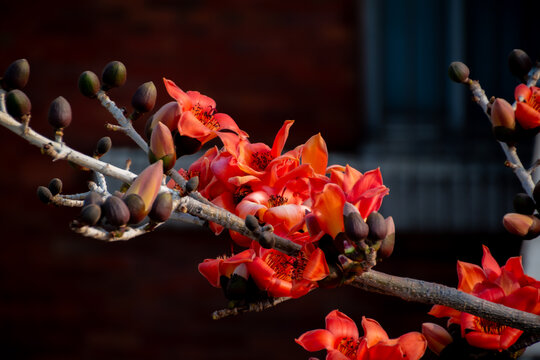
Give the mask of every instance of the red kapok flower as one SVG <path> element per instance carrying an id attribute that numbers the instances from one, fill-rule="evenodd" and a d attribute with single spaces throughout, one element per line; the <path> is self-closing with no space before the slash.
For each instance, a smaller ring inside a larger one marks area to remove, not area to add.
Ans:
<path id="1" fill-rule="evenodd" d="M 540 88 L 536 87 L 528 87 L 524 84 L 521 84 L 516 87 L 514 95 L 517 102 L 516 105 L 515 116 L 520 125 L 525 129 L 531 129 L 540 126 Z"/>
<path id="2" fill-rule="evenodd" d="M 503 267 L 499 266 L 487 247 L 483 245 L 482 267 L 472 264 L 459 261 L 457 266 L 459 282 L 458 289 L 484 299 L 523 311 L 540 314 L 540 282 L 524 274 L 521 262 L 521 257 L 511 257 Z M 495 323 L 491 321 L 444 306 L 434 305 L 429 313 L 437 317 L 450 317 L 449 322 L 461 325 L 462 335 L 470 345 L 481 348 L 493 350 L 504 350 L 514 344 L 523 331 Z"/>
<path id="3" fill-rule="evenodd" d="M 239 266 L 253 261 L 255 254 L 254 250 L 249 249 L 227 258 L 205 259 L 198 267 L 200 273 L 215 287 L 220 287 L 220 277 L 223 276 L 230 277 L 237 267 Z"/>
<path id="4" fill-rule="evenodd" d="M 386 359 L 384 360 L 403 359 L 416 360 L 421 358 L 425 351 L 427 343 L 423 335 L 417 332 L 407 333 L 396 339 L 389 339 L 387 334 L 377 321 L 363 317 L 362 324 L 364 331 L 364 336 L 360 338 L 355 322 L 346 315 L 335 309 L 326 316 L 326 329 L 320 329 L 309 331 L 294 340 L 308 351 L 318 351 L 324 349 L 328 351 L 326 359 L 339 360 Z"/>
<path id="5" fill-rule="evenodd" d="M 182 109 L 182 113 L 177 126 L 180 135 L 196 139 L 203 144 L 216 137 L 218 130 L 230 130 L 242 137 L 247 137 L 248 135 L 238 127 L 234 120 L 229 115 L 222 113 L 217 113 L 215 101 L 209 97 L 201 94 L 196 91 L 183 92 L 173 81 L 163 78 L 167 92 L 178 102 Z"/>

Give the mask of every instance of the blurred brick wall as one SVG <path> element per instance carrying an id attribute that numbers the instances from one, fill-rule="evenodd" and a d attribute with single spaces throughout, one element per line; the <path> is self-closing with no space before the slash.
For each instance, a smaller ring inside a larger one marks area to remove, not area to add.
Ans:
<path id="1" fill-rule="evenodd" d="M 418 329 L 429 307 L 350 289 L 322 290 L 263 313 L 212 322 L 210 312 L 226 305 L 219 289 L 210 287 L 195 268 L 202 259 L 226 252 L 229 247 L 226 237 L 215 238 L 205 230 L 164 230 L 124 243 L 108 244 L 74 235 L 67 227 L 77 210 L 49 208 L 37 201 L 34 190 L 56 176 L 64 180 L 65 192 L 84 192 L 87 176 L 60 162 L 54 163 L 7 130 L 0 129 L 2 164 L 0 168 L 1 229 L 0 274 L 0 358 L 13 359 L 255 359 L 304 359 L 310 355 L 293 342 L 305 330 L 323 327 L 325 314 L 337 307 L 359 322 L 362 315 L 378 319 L 391 336 Z M 105 131 L 102 124 L 112 119 L 103 109 L 76 92 L 76 81 L 81 72 L 88 69 L 99 74 L 104 64 L 115 59 L 123 61 L 128 67 L 128 81 L 123 89 L 110 91 L 117 104 L 128 105 L 133 91 L 142 83 L 152 79 L 158 87 L 160 105 L 168 101 L 160 77 L 167 76 L 186 90 L 198 90 L 217 100 L 219 110 L 228 113 L 257 141 L 270 142 L 285 119 L 296 119 L 288 145 L 295 146 L 320 130 L 332 151 L 353 148 L 361 128 L 357 99 L 357 70 L 355 1 L 298 1 L 286 3 L 273 1 L 109 1 L 77 2 L 61 0 L 54 2 L 18 2 L 3 3 L 0 27 L 0 70 L 17 58 L 27 57 L 31 65 L 31 80 L 26 90 L 33 103 L 32 127 L 46 134 L 52 133 L 44 118 L 50 101 L 61 94 L 73 104 L 74 120 L 66 132 L 67 143 L 88 153 Z M 456 237 L 450 235 L 436 243 L 430 238 L 398 237 L 398 255 L 380 268 L 392 273 L 455 284 L 455 253 L 484 239 L 476 236 Z M 120 134 L 112 134 L 114 145 L 131 145 L 130 141 Z M 400 308 L 399 322 L 393 317 Z M 144 120 L 135 126 L 142 129 Z"/>

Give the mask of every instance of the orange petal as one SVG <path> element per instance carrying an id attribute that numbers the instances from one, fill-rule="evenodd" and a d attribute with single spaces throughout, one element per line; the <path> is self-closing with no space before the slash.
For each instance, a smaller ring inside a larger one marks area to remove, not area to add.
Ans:
<path id="1" fill-rule="evenodd" d="M 515 117 L 519 124 L 525 129 L 531 129 L 540 126 L 540 113 L 532 107 L 526 103 L 518 102 L 516 105 Z"/>
<path id="2" fill-rule="evenodd" d="M 390 340 L 387 334 L 377 321 L 369 318 L 363 317 L 362 320 L 362 326 L 364 330 L 364 336 L 367 340 L 367 344 L 368 348 L 369 348 L 380 342 Z"/>
<path id="3" fill-rule="evenodd" d="M 299 205 L 293 204 L 286 204 L 284 205 L 278 206 L 270 208 L 265 212 L 262 220 L 270 224 L 275 225 L 282 223 L 286 229 L 290 229 L 299 223 L 303 221 L 304 216 L 305 212 L 303 207 Z"/>
<path id="4" fill-rule="evenodd" d="M 518 101 L 524 100 L 527 101 L 530 99 L 532 93 L 530 88 L 528 87 L 524 84 L 519 84 L 515 89 L 514 94 L 515 100 Z"/>
<path id="5" fill-rule="evenodd" d="M 187 111 L 182 114 L 178 123 L 178 130 L 181 135 L 187 136 L 198 139 L 202 143 L 201 139 L 205 138 L 209 136 L 214 133 L 213 131 L 208 128 L 197 119 L 191 111 Z"/>
<path id="6" fill-rule="evenodd" d="M 322 230 L 334 238 L 338 233 L 343 231 L 344 224 L 343 223 L 343 209 L 345 202 L 345 196 L 340 187 L 334 184 L 326 184 L 323 189 L 323 190 L 316 198 L 312 209 Z"/>
<path id="7" fill-rule="evenodd" d="M 485 274 L 490 281 L 494 281 L 497 277 L 501 275 L 501 269 L 496 260 L 492 256 L 488 247 L 482 244 L 483 248 L 482 267 L 483 267 Z"/>
<path id="8" fill-rule="evenodd" d="M 409 332 L 399 337 L 398 342 L 401 349 L 404 355 L 407 360 L 417 360 L 421 358 L 424 354 L 427 346 L 427 342 L 425 337 L 421 333 L 417 332 Z"/>
<path id="9" fill-rule="evenodd" d="M 477 265 L 459 261 L 457 263 L 457 271 L 459 280 L 458 289 L 464 292 L 468 293 L 472 293 L 475 285 L 482 282 L 482 281 L 486 280 L 486 276 L 482 268 Z"/>
<path id="10" fill-rule="evenodd" d="M 351 337 L 354 339 L 359 339 L 359 334 L 358 329 L 356 323 L 349 317 L 343 313 L 337 310 L 333 310 L 325 317 L 326 329 L 329 331 L 337 338 L 346 337 Z"/>
<path id="11" fill-rule="evenodd" d="M 324 279 L 329 274 L 329 270 L 327 262 L 326 263 L 324 252 L 320 248 L 316 248 L 310 256 L 309 260 L 304 270 L 303 274 L 303 278 L 312 281 L 318 281 Z"/>
<path id="12" fill-rule="evenodd" d="M 171 80 L 163 78 L 164 83 L 167 91 L 171 97 L 172 97 L 182 106 L 182 110 L 185 111 L 191 109 L 192 103 L 190 97 L 183 91 Z"/>
<path id="13" fill-rule="evenodd" d="M 198 265 L 198 269 L 201 274 L 209 281 L 212 286 L 220 288 L 220 280 L 219 282 L 220 276 L 219 265 L 224 259 L 206 259 Z"/>
<path id="14" fill-rule="evenodd" d="M 326 144 L 322 137 L 319 132 L 319 134 L 313 136 L 307 141 L 303 147 L 302 152 L 302 164 L 310 164 L 314 171 L 319 174 L 323 175 L 325 174 L 328 161 L 328 153 L 327 149 Z"/>
<path id="15" fill-rule="evenodd" d="M 335 336 L 329 331 L 324 329 L 319 329 L 315 330 L 312 330 L 305 333 L 294 341 L 308 351 L 319 351 L 323 349 L 333 349 L 335 340 Z"/>
<path id="16" fill-rule="evenodd" d="M 476 331 L 465 334 L 465 338 L 469 344 L 475 347 L 492 350 L 501 350 L 500 345 L 501 340 L 501 336 L 497 334 L 490 334 L 482 332 Z"/>
<path id="17" fill-rule="evenodd" d="M 271 150 L 271 154 L 273 158 L 280 156 L 288 136 L 290 127 L 291 127 L 294 122 L 294 120 L 288 120 L 286 121 L 285 121 L 281 128 L 278 132 L 274 140 L 274 142 Z"/>

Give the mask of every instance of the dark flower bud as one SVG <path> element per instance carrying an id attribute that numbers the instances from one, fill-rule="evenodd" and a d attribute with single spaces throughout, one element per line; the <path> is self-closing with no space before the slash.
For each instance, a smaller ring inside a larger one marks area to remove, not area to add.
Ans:
<path id="1" fill-rule="evenodd" d="M 469 79 L 470 71 L 469 69 L 464 63 L 460 62 L 452 62 L 449 67 L 448 70 L 448 74 L 450 79 L 455 82 L 460 83 L 464 83 Z"/>
<path id="2" fill-rule="evenodd" d="M 25 87 L 29 79 L 30 69 L 28 61 L 25 59 L 18 59 L 9 65 L 4 74 L 2 81 L 2 87 L 8 91 L 14 89 L 21 89 Z"/>
<path id="3" fill-rule="evenodd" d="M 37 190 L 37 195 L 40 201 L 44 203 L 44 204 L 48 204 L 52 202 L 53 196 L 51 192 L 48 188 L 43 186 L 39 186 Z"/>
<path id="4" fill-rule="evenodd" d="M 99 206 L 101 206 L 103 203 L 103 197 L 96 192 L 95 191 L 91 191 L 85 198 L 83 202 L 83 207 L 91 204 L 95 204 Z"/>
<path id="5" fill-rule="evenodd" d="M 176 154 L 177 158 L 178 158 L 184 155 L 190 155 L 195 153 L 201 149 L 202 145 L 200 141 L 195 138 L 191 138 L 191 137 L 180 135 L 177 131 L 174 136 L 174 142 L 176 149 Z"/>
<path id="6" fill-rule="evenodd" d="M 59 95 L 50 105 L 48 115 L 48 119 L 49 123 L 53 128 L 58 129 L 62 129 L 70 125 L 72 118 L 72 112 L 71 107 L 68 101 L 63 97 Z"/>
<path id="7" fill-rule="evenodd" d="M 250 214 L 246 216 L 245 223 L 246 227 L 251 231 L 255 231 L 260 229 L 260 226 L 258 221 L 256 217 Z"/>
<path id="8" fill-rule="evenodd" d="M 163 222 L 167 220 L 170 216 L 172 212 L 172 195 L 168 192 L 163 192 L 158 195 L 154 201 L 151 209 L 148 215 L 150 219 L 156 222 Z"/>
<path id="9" fill-rule="evenodd" d="M 527 53 L 520 49 L 513 49 L 508 56 L 508 63 L 509 69 L 512 75 L 522 80 L 524 79 L 532 67 L 532 62 L 530 58 Z"/>
<path id="10" fill-rule="evenodd" d="M 31 110 L 31 103 L 29 99 L 23 91 L 16 89 L 8 92 L 5 98 L 5 100 L 7 111 L 13 118 L 19 119 L 30 114 Z"/>
<path id="11" fill-rule="evenodd" d="M 109 89 L 122 86 L 126 82 L 127 76 L 127 72 L 126 68 L 122 62 L 118 61 L 112 61 L 107 64 L 104 68 L 101 76 L 103 84 L 102 85 L 102 89 L 105 91 L 109 90 Z"/>
<path id="12" fill-rule="evenodd" d="M 48 185 L 48 188 L 53 196 L 54 196 L 60 193 L 62 189 L 62 181 L 58 178 L 55 178 L 51 179 Z"/>
<path id="13" fill-rule="evenodd" d="M 520 193 L 516 194 L 513 200 L 513 204 L 514 210 L 518 213 L 526 215 L 531 215 L 534 213 L 535 209 L 535 204 L 532 198 L 531 198 L 525 193 Z"/>
<path id="14" fill-rule="evenodd" d="M 80 92 L 85 96 L 91 98 L 95 98 L 97 93 L 100 88 L 100 82 L 98 76 L 94 72 L 90 71 L 84 71 L 80 76 L 78 80 L 78 87 Z"/>
<path id="15" fill-rule="evenodd" d="M 156 100 L 157 95 L 157 91 L 154 83 L 151 81 L 143 84 L 139 86 L 132 98 L 132 105 L 135 110 L 140 113 L 145 113 L 150 111 L 154 108 Z"/>
<path id="16" fill-rule="evenodd" d="M 345 216 L 344 217 L 344 225 L 345 233 L 350 240 L 355 241 L 360 241 L 368 236 L 369 231 L 369 227 L 364 221 L 361 216 L 359 212 L 352 212 Z"/>
<path id="17" fill-rule="evenodd" d="M 392 217 L 390 216 L 385 220 L 387 227 L 387 234 L 385 238 L 381 242 L 379 250 L 377 252 L 378 257 L 382 259 L 388 258 L 392 253 L 394 248 L 395 242 L 395 225 Z"/>
<path id="18" fill-rule="evenodd" d="M 109 196 L 106 200 L 102 207 L 103 214 L 106 218 L 108 223 L 114 226 L 118 226 L 120 227 L 126 225 L 130 218 L 130 213 L 128 208 L 126 204 L 119 197 L 113 196 Z"/>
<path id="19" fill-rule="evenodd" d="M 112 146 L 112 142 L 110 137 L 106 136 L 99 139 L 97 143 L 96 148 L 94 152 L 94 156 L 99 157 L 103 156 L 105 154 L 110 150 Z"/>
<path id="20" fill-rule="evenodd" d="M 197 190 L 199 183 L 199 178 L 198 176 L 194 176 L 189 179 L 186 184 L 186 192 L 189 193 L 190 193 Z"/>
<path id="21" fill-rule="evenodd" d="M 82 224 L 90 226 L 96 225 L 101 216 L 101 208 L 99 205 L 95 204 L 91 204 L 84 206 L 81 210 L 81 212 L 78 218 L 78 221 Z"/>
<path id="22" fill-rule="evenodd" d="M 130 216 L 128 223 L 135 224 L 139 223 L 146 217 L 145 206 L 144 202 L 140 196 L 133 193 L 126 196 L 123 200 L 126 204 L 129 210 Z"/>
<path id="23" fill-rule="evenodd" d="M 373 241 L 380 240 L 384 239 L 387 234 L 387 225 L 384 218 L 379 212 L 373 211 L 367 218 L 366 222 L 369 227 L 369 231 L 368 238 Z"/>

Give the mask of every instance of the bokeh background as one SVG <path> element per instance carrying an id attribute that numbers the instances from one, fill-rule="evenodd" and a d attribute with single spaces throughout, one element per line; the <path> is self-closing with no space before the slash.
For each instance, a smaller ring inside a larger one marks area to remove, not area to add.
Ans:
<path id="1" fill-rule="evenodd" d="M 129 68 L 127 85 L 109 93 L 119 105 L 129 107 L 131 95 L 140 84 L 152 80 L 158 87 L 158 106 L 170 101 L 160 80 L 165 75 L 186 90 L 197 90 L 217 100 L 219 111 L 229 113 L 254 141 L 270 143 L 284 120 L 295 119 L 287 145 L 290 149 L 320 131 L 326 141 L 334 163 L 350 163 L 363 172 L 380 165 L 385 183 L 391 190 L 380 211 L 395 218 L 398 239 L 393 257 L 377 269 L 392 273 L 456 286 L 455 260 L 480 263 L 482 243 L 488 245 L 500 263 L 519 252 L 520 242 L 503 232 L 501 216 L 511 210 L 513 194 L 519 190 L 517 181 L 503 165 L 503 154 L 491 135 L 489 124 L 464 87 L 450 82 L 446 74 L 450 61 L 465 61 L 490 95 L 511 99 L 516 82 L 507 70 L 507 54 L 514 48 L 522 48 L 538 59 L 535 1 L 395 0 L 307 1 L 129 0 L 59 1 L 51 2 L 2 2 L 0 28 L 0 72 L 19 57 L 29 59 L 32 75 L 26 90 L 33 104 L 31 127 L 45 134 L 53 135 L 45 119 L 49 102 L 61 94 L 71 102 L 75 119 L 64 137 L 69 145 L 90 154 L 100 136 L 111 135 L 115 149 L 110 160 L 122 164 L 127 157 L 138 159 L 130 140 L 103 127 L 113 119 L 96 103 L 77 93 L 77 78 L 85 69 L 99 73 L 107 61 L 120 60 Z M 324 316 L 337 307 L 359 323 L 363 315 L 377 319 L 393 338 L 419 328 L 422 321 L 442 322 L 427 316 L 428 307 L 350 288 L 320 290 L 267 311 L 214 321 L 209 314 L 225 306 L 224 296 L 197 273 L 197 263 L 230 250 L 228 236 L 215 237 L 206 229 L 167 227 L 128 242 L 106 243 L 72 234 L 67 226 L 78 210 L 48 207 L 36 200 L 36 188 L 59 176 L 64 182 L 64 193 L 84 192 L 88 176 L 61 162 L 54 162 L 10 132 L 0 129 L 0 200 L 1 249 L 0 254 L 0 359 L 302 359 L 311 356 L 293 341 L 306 330 L 324 327 Z M 524 161 L 529 162 L 530 144 L 521 145 Z M 142 131 L 145 118 L 134 125 Z"/>

